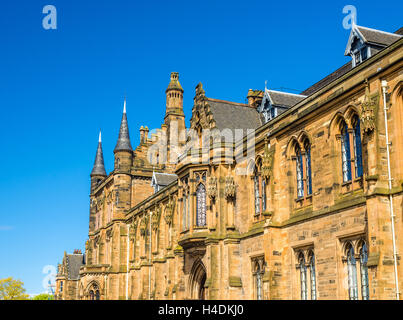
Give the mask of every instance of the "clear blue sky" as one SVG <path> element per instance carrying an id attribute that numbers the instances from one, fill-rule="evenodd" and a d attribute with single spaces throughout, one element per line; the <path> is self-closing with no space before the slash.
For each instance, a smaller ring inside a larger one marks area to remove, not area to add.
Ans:
<path id="1" fill-rule="evenodd" d="M 103 146 L 106 168 L 109 173 L 113 165 L 113 150 L 118 134 L 124 95 L 127 94 L 127 111 L 132 144 L 138 145 L 140 125 L 147 125 L 150 129 L 159 127 L 163 120 L 165 104 L 165 92 L 171 71 L 180 72 L 180 81 L 185 91 L 184 105 L 188 123 L 195 86 L 201 80 L 209 97 L 244 102 L 249 88 L 263 89 L 265 79 L 271 88 L 284 87 L 303 90 L 346 62 L 344 52 L 349 32 L 342 27 L 343 7 L 351 3 L 357 7 L 358 24 L 392 32 L 402 26 L 403 3 L 399 1 L 241 1 L 89 1 L 67 0 L 63 1 L 5 0 L 0 3 L 0 98 L 1 114 L 0 137 L 0 253 L 0 278 L 11 276 L 23 280 L 29 294 L 42 292 L 43 266 L 61 262 L 64 250 L 71 252 L 77 247 L 83 250 L 88 231 L 89 209 L 89 176 L 96 150 L 99 128 L 103 133 Z M 57 7 L 57 30 L 42 29 L 42 7 L 48 3 Z"/>

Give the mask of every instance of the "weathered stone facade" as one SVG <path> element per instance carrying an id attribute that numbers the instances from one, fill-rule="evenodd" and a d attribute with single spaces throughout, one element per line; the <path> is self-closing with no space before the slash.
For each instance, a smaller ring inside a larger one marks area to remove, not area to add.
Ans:
<path id="1" fill-rule="evenodd" d="M 183 108 L 183 90 L 174 72 L 167 90 L 166 120 L 156 135 L 148 138 L 148 128 L 140 128 L 140 145 L 134 150 L 115 150 L 115 169 L 107 176 L 92 176 L 89 238 L 86 244 L 86 264 L 80 268 L 79 294 L 72 299 L 89 299 L 95 285 L 103 299 L 348 299 L 356 294 L 358 299 L 363 299 L 366 280 L 370 299 L 396 299 L 396 290 L 391 223 L 390 198 L 393 202 L 394 224 L 397 253 L 403 248 L 403 229 L 402 220 L 403 196 L 403 38 L 354 67 L 324 84 L 274 119 L 264 123 L 256 110 L 264 91 L 248 91 L 249 105 L 207 98 L 201 84 L 197 85 L 190 127 L 196 134 L 208 129 L 254 129 L 254 160 L 247 162 L 236 162 L 247 148 L 247 137 L 232 143 L 212 139 L 209 147 L 201 146 L 180 154 L 177 165 L 160 161 L 153 165 L 147 157 L 148 151 L 162 140 L 160 132 L 166 132 L 169 140 L 173 140 L 171 127 L 173 122 L 179 123 L 179 129 L 185 128 Z M 155 194 L 150 184 L 153 171 L 175 173 L 178 179 Z M 343 127 L 351 144 L 350 179 L 343 180 Z M 361 123 L 360 140 L 362 144 L 362 175 L 358 175 L 357 156 L 353 151 L 357 118 Z M 384 114 L 385 101 L 390 150 L 391 191 L 388 186 L 388 169 Z M 348 253 L 354 248 L 356 287 L 353 294 Z M 299 160 L 305 174 L 309 154 L 311 181 L 302 173 L 302 190 L 297 185 Z M 403 287 L 403 268 L 399 253 L 396 258 L 399 287 Z M 214 151 L 232 149 L 236 145 L 244 148 L 236 148 L 229 164 L 224 151 L 218 158 Z M 231 116 L 246 119 L 250 126 L 234 120 L 228 126 L 226 122 Z M 386 80 L 388 87 L 384 102 L 381 80 Z M 368 253 L 368 261 L 360 261 L 365 243 Z M 187 139 L 178 135 L 179 146 L 183 146 Z M 206 197 L 198 198 L 203 187 Z M 256 185 L 261 191 L 256 199 Z M 247 174 L 240 174 L 240 169 L 246 169 Z"/>

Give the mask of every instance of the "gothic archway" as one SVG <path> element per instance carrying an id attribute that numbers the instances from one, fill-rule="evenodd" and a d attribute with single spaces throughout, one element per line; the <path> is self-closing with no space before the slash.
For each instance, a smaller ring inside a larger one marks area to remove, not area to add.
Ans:
<path id="1" fill-rule="evenodd" d="M 206 299 L 206 291 L 205 287 L 206 277 L 206 270 L 202 262 L 199 260 L 194 263 L 191 273 L 190 282 L 190 293 L 191 299 L 204 300 Z"/>

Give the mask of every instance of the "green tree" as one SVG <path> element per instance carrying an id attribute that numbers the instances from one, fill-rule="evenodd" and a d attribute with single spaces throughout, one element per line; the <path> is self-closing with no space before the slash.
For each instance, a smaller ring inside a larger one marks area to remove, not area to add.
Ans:
<path id="1" fill-rule="evenodd" d="M 37 295 L 36 295 L 30 300 L 54 300 L 54 296 L 50 294 L 46 293 L 42 293 Z"/>
<path id="2" fill-rule="evenodd" d="M 23 286 L 23 282 L 19 280 L 15 280 L 11 277 L 3 279 L 0 279 L 0 300 L 27 300 L 29 299 L 29 295 L 25 293 L 27 291 L 26 290 Z"/>

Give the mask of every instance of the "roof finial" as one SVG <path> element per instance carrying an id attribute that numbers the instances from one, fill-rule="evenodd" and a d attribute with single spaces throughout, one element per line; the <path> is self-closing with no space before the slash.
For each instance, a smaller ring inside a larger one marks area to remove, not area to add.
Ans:
<path id="1" fill-rule="evenodd" d="M 124 104 L 123 113 L 126 113 L 126 95 L 124 98 Z"/>
<path id="2" fill-rule="evenodd" d="M 101 131 L 100 129 L 99 136 L 99 143 L 103 142 L 102 141 L 101 136 Z"/>
<path id="3" fill-rule="evenodd" d="M 265 90 L 267 90 L 267 80 L 265 80 Z"/>

